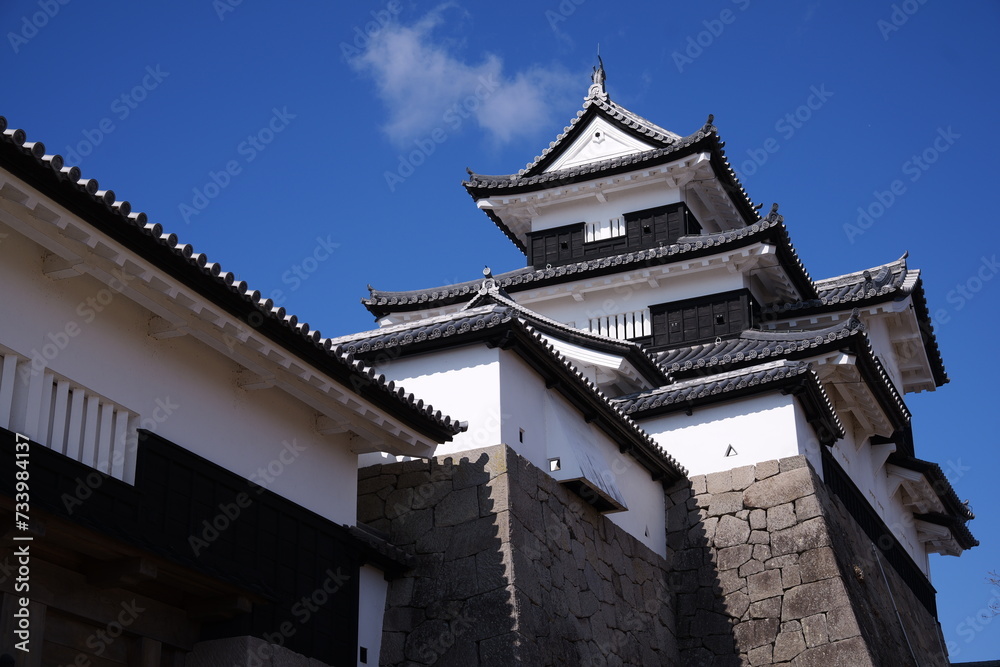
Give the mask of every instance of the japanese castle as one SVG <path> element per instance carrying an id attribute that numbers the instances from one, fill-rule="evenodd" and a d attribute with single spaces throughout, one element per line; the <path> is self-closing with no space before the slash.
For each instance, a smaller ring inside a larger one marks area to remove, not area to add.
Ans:
<path id="1" fill-rule="evenodd" d="M 973 517 L 937 464 L 921 459 L 904 396 L 947 384 L 919 272 L 900 259 L 833 277 L 813 279 L 798 258 L 778 206 L 756 205 L 735 176 L 713 118 L 686 137 L 663 128 L 610 100 L 603 65 L 595 69 L 582 108 L 550 145 L 514 175 L 469 174 L 464 186 L 476 205 L 527 258 L 523 268 L 429 289 L 371 292 L 362 302 L 378 321 L 375 330 L 327 338 L 178 239 L 0 117 L 0 269 L 11 316 L 0 321 L 0 454 L 14 471 L 21 441 L 31 441 L 31 500 L 32 588 L 21 594 L 12 575 L 1 579 L 5 620 L 23 606 L 32 617 L 31 653 L 19 652 L 7 632 L 0 650 L 27 664 L 79 664 L 79 656 L 108 665 L 771 665 L 948 665 L 929 567 L 929 553 L 957 556 L 978 544 L 966 525 Z M 14 526 L 16 493 L 13 474 L 0 479 L 0 513 Z M 90 297 L 102 306 L 88 319 L 78 306 Z M 0 560 L 16 553 L 7 539 Z"/>

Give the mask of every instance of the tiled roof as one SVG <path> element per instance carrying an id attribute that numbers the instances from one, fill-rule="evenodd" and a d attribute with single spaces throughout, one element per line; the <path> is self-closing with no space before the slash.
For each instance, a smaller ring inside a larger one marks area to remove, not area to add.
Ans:
<path id="1" fill-rule="evenodd" d="M 603 79 L 604 73 L 602 64 L 600 71 L 601 80 L 590 86 L 582 108 L 558 137 L 538 156 L 523 169 L 520 174 L 536 173 L 559 155 L 564 146 L 568 146 L 579 132 L 586 124 L 583 119 L 590 119 L 598 111 L 617 125 L 631 134 L 641 137 L 645 141 L 666 146 L 676 142 L 680 136 L 661 127 L 613 102 L 606 92 Z"/>
<path id="2" fill-rule="evenodd" d="M 823 329 L 808 331 L 746 331 L 736 338 L 682 347 L 664 351 L 657 355 L 660 364 L 675 377 L 745 366 L 772 359 L 808 357 L 823 351 L 851 346 L 859 354 L 858 361 L 874 382 L 872 390 L 882 403 L 883 409 L 894 415 L 898 428 L 909 421 L 910 413 L 903 400 L 881 362 L 875 355 L 858 312 L 854 311 L 848 320 Z"/>
<path id="3" fill-rule="evenodd" d="M 657 265 L 715 253 L 761 241 L 775 241 L 788 258 L 787 264 L 801 290 L 813 291 L 812 281 L 792 246 L 781 216 L 773 210 L 770 215 L 749 226 L 714 234 L 681 236 L 675 244 L 542 269 L 527 267 L 494 276 L 497 286 L 509 292 L 513 292 L 610 273 L 625 271 L 633 267 Z M 475 296 L 481 284 L 481 279 L 424 290 L 402 291 L 383 291 L 370 288 L 370 296 L 361 302 L 376 316 L 404 310 L 417 310 L 459 303 Z"/>
<path id="4" fill-rule="evenodd" d="M 801 311 L 838 305 L 852 305 L 862 301 L 875 300 L 882 301 L 898 296 L 906 296 L 912 287 L 912 272 L 908 271 L 906 261 L 908 254 L 904 254 L 901 258 L 893 262 L 862 271 L 826 279 L 814 281 L 819 298 L 811 300 L 775 305 L 766 310 L 782 315 L 790 314 Z"/>
<path id="5" fill-rule="evenodd" d="M 632 450 L 633 457 L 650 459 L 652 464 L 678 478 L 687 475 L 686 470 L 620 408 L 545 339 L 544 335 L 515 309 L 508 306 L 493 303 L 445 315 L 354 334 L 336 339 L 339 346 L 351 354 L 369 356 L 385 351 L 424 344 L 428 347 L 444 347 L 450 343 L 461 344 L 491 333 L 502 337 L 507 331 L 529 342 L 529 346 L 538 354 L 548 368 L 555 369 L 567 382 L 561 381 L 552 385 L 559 390 L 581 395 L 601 411 L 613 428 L 627 436 L 639 448 Z"/>
<path id="6" fill-rule="evenodd" d="M 975 516 L 970 507 L 965 503 L 961 501 L 941 467 L 936 463 L 924 460 L 895 451 L 888 459 L 889 463 L 923 474 L 927 479 L 949 513 L 963 521 L 973 520 Z"/>
<path id="7" fill-rule="evenodd" d="M 784 357 L 792 353 L 805 351 L 832 343 L 850 336 L 863 334 L 864 326 L 858 318 L 851 319 L 823 329 L 811 331 L 745 331 L 736 338 L 675 348 L 658 353 L 657 360 L 668 372 L 679 372 L 711 367 L 735 365 Z"/>
<path id="8" fill-rule="evenodd" d="M 616 157 L 549 172 L 543 172 L 530 175 L 521 173 L 508 175 L 484 175 L 471 172 L 469 180 L 462 183 L 468 191 L 476 194 L 514 189 L 522 191 L 533 186 L 559 184 L 585 176 L 601 173 L 620 168 L 637 168 L 656 161 L 663 162 L 680 157 L 684 150 L 696 144 L 712 133 L 703 128 L 693 134 L 678 140 L 664 147 Z"/>
<path id="9" fill-rule="evenodd" d="M 652 354 L 648 352 L 644 346 L 632 340 L 614 338 L 569 326 L 533 311 L 517 303 L 504 291 L 497 286 L 492 278 L 486 279 L 475 297 L 462 308 L 463 311 L 489 303 L 494 303 L 511 308 L 541 331 L 586 345 L 591 348 L 625 356 L 642 371 L 648 379 L 658 384 L 668 382 L 669 378 Z"/>
<path id="10" fill-rule="evenodd" d="M 746 224 L 757 220 L 756 208 L 741 184 L 727 158 L 711 113 L 701 129 L 685 137 L 669 131 L 611 101 L 604 88 L 603 81 L 595 79 L 581 109 L 559 136 L 543 152 L 516 174 L 500 175 L 480 175 L 467 168 L 470 179 L 462 183 L 475 201 L 493 194 L 509 194 L 533 191 L 662 164 L 703 151 L 710 153 L 712 167 Z M 623 131 L 655 147 L 650 150 L 548 172 L 544 171 L 587 126 L 590 118 L 603 117 Z M 522 252 L 527 252 L 524 243 L 494 211 L 486 209 L 486 214 Z"/>
<path id="11" fill-rule="evenodd" d="M 906 252 L 899 260 L 865 270 L 831 278 L 815 281 L 818 298 L 810 300 L 775 305 L 765 308 L 765 312 L 784 318 L 856 307 L 912 297 L 922 338 L 936 385 L 941 386 L 949 381 L 931 322 L 919 270 L 908 270 Z"/>
<path id="12" fill-rule="evenodd" d="M 221 306 L 229 313 L 239 313 L 241 317 L 251 313 L 262 322 L 256 328 L 286 348 L 328 372 L 345 386 L 399 417 L 418 430 L 441 440 L 461 431 L 462 425 L 389 382 L 369 367 L 334 346 L 317 331 L 279 307 L 230 273 L 188 244 L 180 243 L 176 234 L 164 232 L 159 223 L 149 222 L 146 213 L 133 211 L 130 202 L 119 199 L 114 191 L 101 188 L 95 179 L 83 178 L 79 168 L 65 166 L 61 155 L 46 153 L 43 142 L 28 142 L 24 130 L 7 128 L 7 119 L 0 115 L 0 165 L 79 216 L 84 220 Z"/>
<path id="13" fill-rule="evenodd" d="M 762 390 L 787 384 L 789 380 L 800 378 L 807 381 L 815 392 L 831 430 L 838 438 L 844 435 L 843 427 L 825 391 L 808 363 L 779 360 L 738 370 L 685 380 L 651 390 L 625 396 L 612 400 L 630 415 L 659 411 L 674 407 L 681 409 L 697 401 L 713 400 L 723 400 L 737 393 L 758 388 Z"/>

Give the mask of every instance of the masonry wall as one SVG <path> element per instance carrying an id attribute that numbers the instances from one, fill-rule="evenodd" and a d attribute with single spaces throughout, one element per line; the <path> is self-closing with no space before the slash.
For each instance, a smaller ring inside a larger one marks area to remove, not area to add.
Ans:
<path id="1" fill-rule="evenodd" d="M 682 665 L 758 665 L 789 664 L 799 666 L 915 665 L 909 645 L 922 666 L 949 664 L 941 652 L 938 625 L 886 561 L 880 568 L 870 541 L 801 455 L 692 478 L 669 489 L 668 544 L 674 552 L 672 567 L 677 588 L 678 640 Z"/>
<path id="2" fill-rule="evenodd" d="M 382 665 L 544 665 L 677 664 L 673 594 L 668 586 L 665 561 L 512 450 L 502 444 L 446 458 L 371 466 L 359 472 L 358 520 L 389 534 L 391 542 L 415 555 L 417 567 L 389 584 L 381 657 Z"/>

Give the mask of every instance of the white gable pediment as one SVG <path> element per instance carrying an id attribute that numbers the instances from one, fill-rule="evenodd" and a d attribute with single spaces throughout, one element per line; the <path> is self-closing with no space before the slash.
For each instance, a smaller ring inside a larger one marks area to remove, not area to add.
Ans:
<path id="1" fill-rule="evenodd" d="M 598 117 L 592 120 L 560 157 L 544 170 L 549 172 L 650 150 L 656 147 L 639 140 L 602 118 Z"/>

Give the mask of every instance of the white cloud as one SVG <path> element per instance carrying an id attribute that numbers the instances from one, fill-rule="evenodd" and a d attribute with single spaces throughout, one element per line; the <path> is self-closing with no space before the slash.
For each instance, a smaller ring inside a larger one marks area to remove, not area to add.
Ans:
<path id="1" fill-rule="evenodd" d="M 455 45 L 437 36 L 445 27 L 446 5 L 437 8 L 411 25 L 396 23 L 389 24 L 373 37 L 365 50 L 349 61 L 355 69 L 372 77 L 390 115 L 384 129 L 393 142 L 402 144 L 440 128 L 448 133 L 468 127 L 471 122 L 485 130 L 494 142 L 503 143 L 557 126 L 551 115 L 569 93 L 582 93 L 585 82 L 569 75 L 562 69 L 535 67 L 509 76 L 504 73 L 502 60 L 496 54 L 485 54 L 479 63 L 467 63 L 456 52 Z"/>

